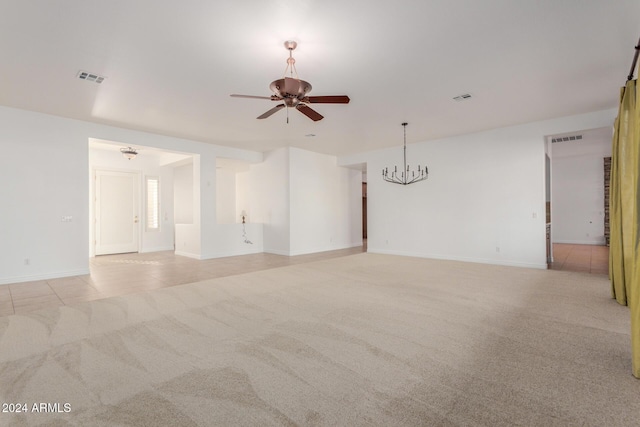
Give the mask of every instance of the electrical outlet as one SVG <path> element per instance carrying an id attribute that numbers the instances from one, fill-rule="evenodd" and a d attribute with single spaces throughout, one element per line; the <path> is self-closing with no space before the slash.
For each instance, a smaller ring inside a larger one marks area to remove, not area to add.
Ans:
<path id="1" fill-rule="evenodd" d="M 24 261 L 24 265 L 28 265 L 26 266 L 30 265 L 30 260 L 29 258 L 25 258 Z"/>
<path id="2" fill-rule="evenodd" d="M 500 253 L 500 247 L 497 246 L 496 249 L 496 253 Z"/>

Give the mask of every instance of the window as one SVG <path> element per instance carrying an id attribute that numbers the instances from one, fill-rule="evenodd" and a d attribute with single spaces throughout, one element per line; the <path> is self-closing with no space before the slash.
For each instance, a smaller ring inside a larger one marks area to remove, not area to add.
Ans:
<path id="1" fill-rule="evenodd" d="M 160 208 L 159 185 L 159 177 L 146 177 L 146 227 L 147 231 L 159 231 L 160 225 Z"/>

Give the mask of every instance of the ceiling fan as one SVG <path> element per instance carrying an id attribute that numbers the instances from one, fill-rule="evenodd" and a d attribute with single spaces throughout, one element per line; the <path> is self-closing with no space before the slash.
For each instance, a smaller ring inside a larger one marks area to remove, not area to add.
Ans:
<path id="1" fill-rule="evenodd" d="M 350 100 L 348 96 L 344 95 L 332 96 L 307 96 L 312 88 L 311 84 L 298 78 L 295 66 L 295 60 L 292 56 L 292 52 L 297 46 L 296 41 L 286 41 L 284 44 L 285 48 L 289 50 L 289 57 L 287 60 L 287 65 L 284 78 L 273 81 L 269 86 L 274 94 L 269 97 L 261 96 L 230 94 L 231 97 L 259 99 L 264 99 L 283 102 L 257 117 L 257 119 L 264 119 L 286 107 L 288 112 L 288 108 L 295 108 L 315 122 L 323 119 L 322 115 L 307 105 L 308 104 L 323 103 L 348 104 Z M 291 77 L 286 77 L 288 70 Z M 288 113 L 287 115 L 287 124 L 288 122 Z"/>

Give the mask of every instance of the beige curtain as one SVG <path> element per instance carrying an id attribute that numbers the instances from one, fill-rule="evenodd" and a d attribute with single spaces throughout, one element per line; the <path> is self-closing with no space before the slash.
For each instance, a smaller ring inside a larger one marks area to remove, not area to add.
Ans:
<path id="1" fill-rule="evenodd" d="M 637 80 L 630 80 L 621 91 L 619 114 L 616 120 L 612 148 L 612 156 L 610 196 L 610 251 L 609 274 L 611 281 L 612 296 L 622 305 L 629 305 L 631 313 L 631 339 L 634 377 L 640 378 L 640 245 L 639 224 L 640 202 L 640 117 L 637 105 L 638 97 Z"/>

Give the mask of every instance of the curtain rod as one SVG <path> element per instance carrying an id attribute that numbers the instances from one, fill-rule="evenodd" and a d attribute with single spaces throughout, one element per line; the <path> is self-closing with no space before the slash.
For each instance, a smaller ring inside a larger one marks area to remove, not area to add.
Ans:
<path id="1" fill-rule="evenodd" d="M 628 81 L 632 80 L 633 78 L 634 71 L 637 63 L 640 50 L 640 38 L 638 42 L 638 43 L 635 47 L 635 52 L 632 63 L 630 72 L 628 77 L 627 80 Z"/>

